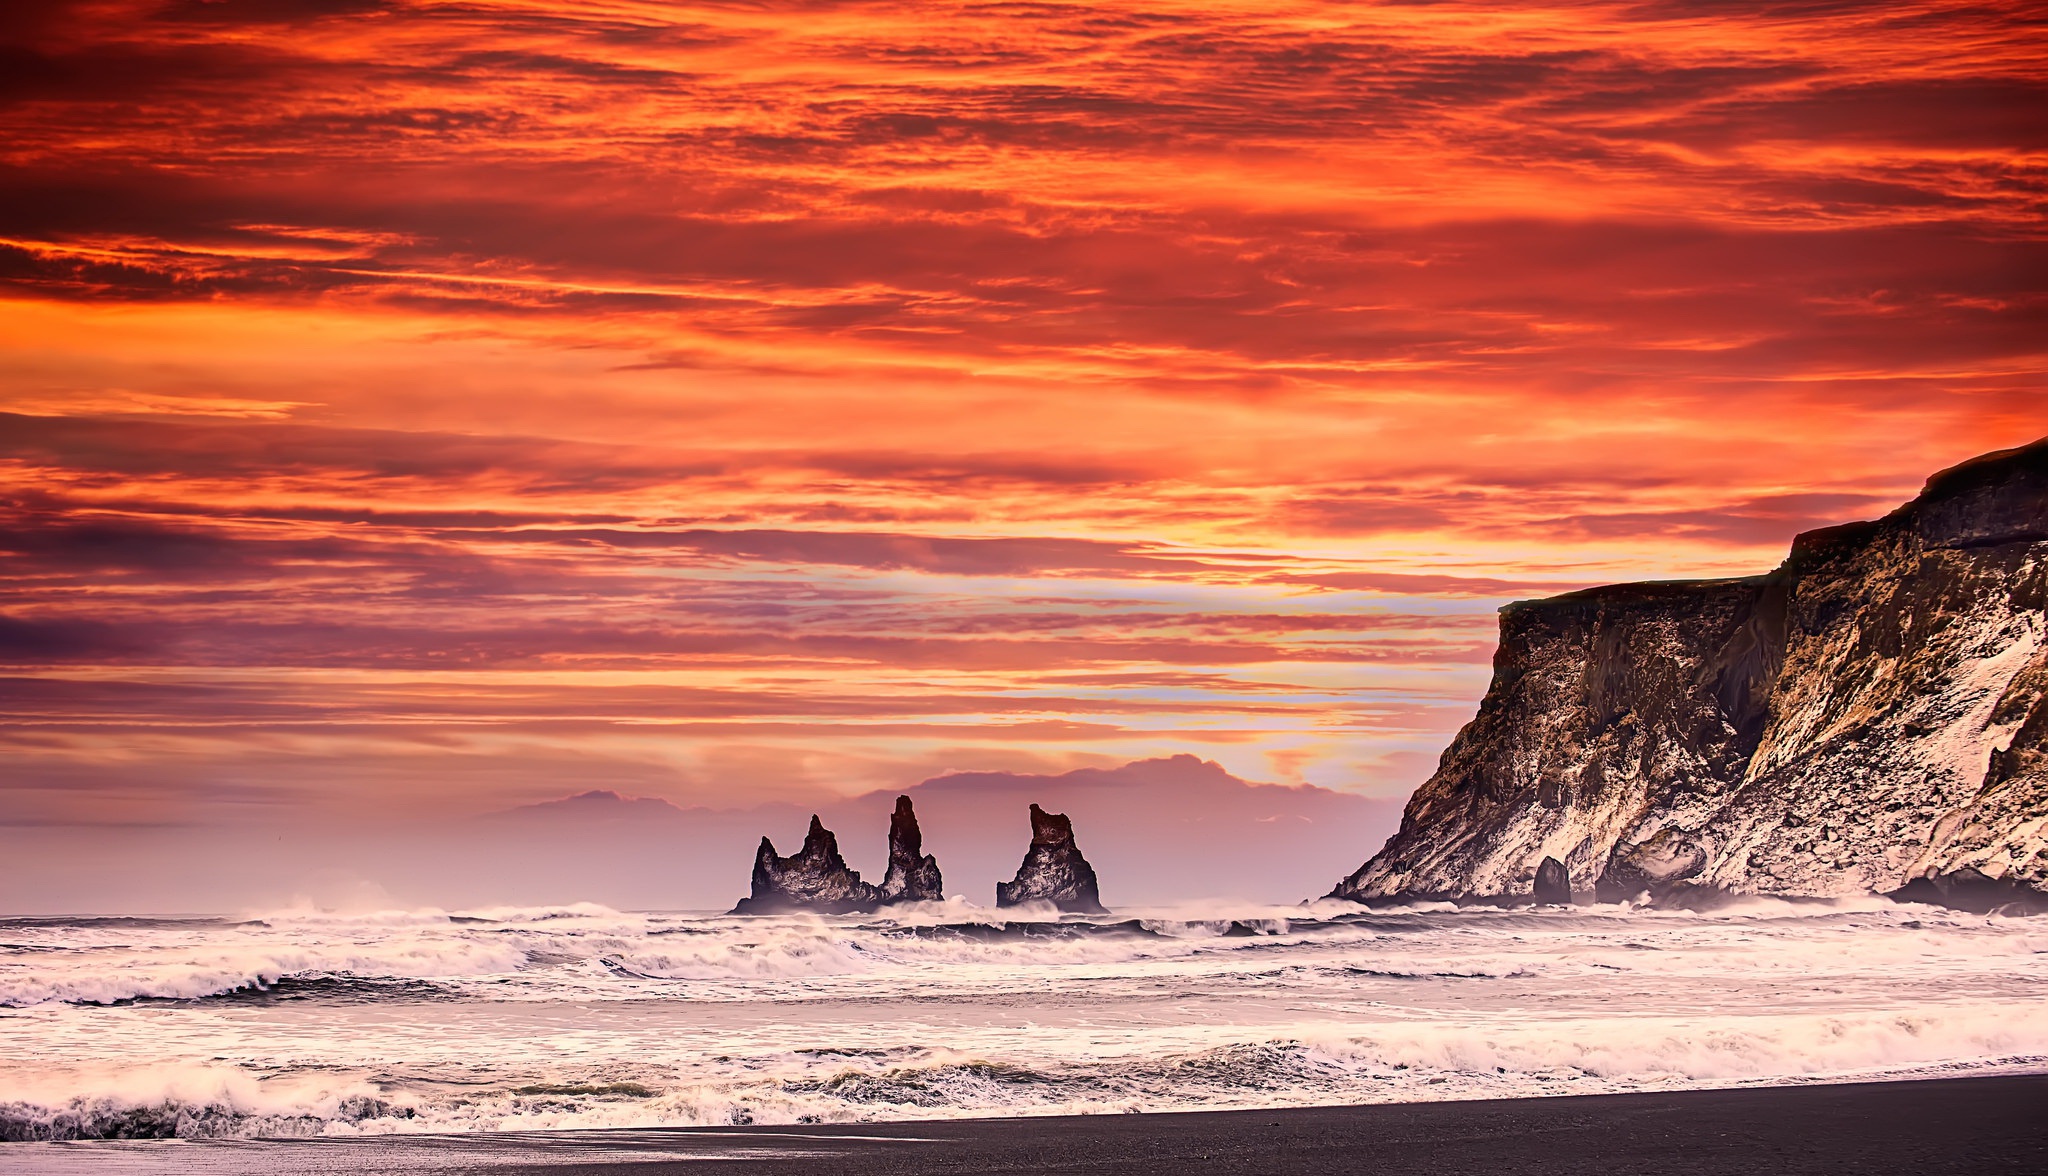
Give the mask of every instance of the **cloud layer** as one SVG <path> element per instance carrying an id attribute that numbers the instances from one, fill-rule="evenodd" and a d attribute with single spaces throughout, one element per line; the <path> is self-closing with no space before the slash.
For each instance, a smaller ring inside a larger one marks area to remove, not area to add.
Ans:
<path id="1" fill-rule="evenodd" d="M 172 829 L 348 813 L 436 821 L 591 785 L 692 802 L 847 796 L 952 770 L 1057 772 L 1194 749 L 1242 776 L 1395 796 L 1420 778 L 1485 681 L 1493 611 L 1504 600 L 1621 578 L 1762 571 L 1795 531 L 1883 512 L 1938 467 L 2043 431 L 2048 26 L 2024 3 L 1658 5 L 557 3 L 508 0 L 38 0 L 0 16 L 0 746 L 11 764 L 0 822 Z"/>

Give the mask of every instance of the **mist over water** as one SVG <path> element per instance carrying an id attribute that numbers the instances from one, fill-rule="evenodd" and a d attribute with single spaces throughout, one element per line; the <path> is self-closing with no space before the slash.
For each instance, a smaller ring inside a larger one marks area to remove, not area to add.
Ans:
<path id="1" fill-rule="evenodd" d="M 1401 800 L 1250 782 L 1189 754 L 1051 776 L 996 772 L 949 773 L 914 785 L 852 797 L 710 810 L 599 790 L 451 821 L 343 820 L 280 813 L 272 825 L 44 828 L 0 825 L 0 859 L 15 867 L 0 877 L 0 910 L 18 914 L 124 913 L 316 906 L 349 910 L 496 905 L 547 906 L 590 900 L 621 910 L 728 908 L 746 892 L 755 848 L 766 834 L 786 853 L 799 845 L 814 812 L 833 830 L 850 865 L 872 881 L 883 876 L 890 814 L 898 795 L 912 795 L 928 848 L 939 857 L 949 892 L 991 900 L 996 882 L 1011 878 L 1030 841 L 1029 804 L 1072 815 L 1083 850 L 1101 873 L 1111 906 L 1223 896 L 1280 903 L 1325 892 L 1399 825 Z"/>
<path id="2" fill-rule="evenodd" d="M 21 919 L 0 921 L 0 1132 L 6 1139 L 323 1134 L 802 1122 L 1243 1107 L 1621 1091 L 2048 1067 L 2048 924 L 1885 904 L 1830 908 L 1765 904 L 1707 915 L 1606 908 L 1485 911 L 1420 908 L 1368 913 L 1348 904 L 1279 908 L 1223 903 L 1064 920 L 1051 912 L 994 912 L 955 900 L 875 917 L 753 919 L 690 913 L 624 913 L 596 906 L 334 915 L 295 910 L 246 919 Z"/>

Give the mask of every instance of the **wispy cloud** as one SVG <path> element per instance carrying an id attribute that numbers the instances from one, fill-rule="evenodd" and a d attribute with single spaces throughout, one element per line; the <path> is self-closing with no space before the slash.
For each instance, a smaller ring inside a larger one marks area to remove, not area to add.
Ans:
<path id="1" fill-rule="evenodd" d="M 0 14 L 0 508 L 0 731 L 43 820 L 344 802 L 354 788 L 429 808 L 548 793 L 571 764 L 682 802 L 727 788 L 785 797 L 910 781 L 949 768 L 1054 772 L 1198 746 L 1240 774 L 1384 792 L 1412 783 L 1484 681 L 1493 609 L 1505 600 L 1627 577 L 1760 572 L 1798 530 L 1882 512 L 1941 464 L 2038 435 L 2048 370 L 2046 27 L 2020 2 L 1434 5 L 1283 3 L 645 5 L 521 0 L 50 0 Z M 274 782 L 318 762 L 321 788 Z"/>

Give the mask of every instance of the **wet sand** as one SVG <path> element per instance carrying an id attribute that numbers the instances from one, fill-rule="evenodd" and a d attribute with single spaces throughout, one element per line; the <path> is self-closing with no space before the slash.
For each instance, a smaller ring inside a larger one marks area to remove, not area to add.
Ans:
<path id="1" fill-rule="evenodd" d="M 1561 1174 L 1966 1174 L 2048 1173 L 2048 1074 L 1713 1091 L 1273 1110 L 814 1126 L 601 1131 L 266 1141 L 175 1141 L 0 1145 L 0 1172 L 67 1173 L 428 1173 L 632 1176 L 828 1173 L 856 1176 L 1019 1173 L 1248 1174 L 1372 1173 L 1378 1176 Z"/>

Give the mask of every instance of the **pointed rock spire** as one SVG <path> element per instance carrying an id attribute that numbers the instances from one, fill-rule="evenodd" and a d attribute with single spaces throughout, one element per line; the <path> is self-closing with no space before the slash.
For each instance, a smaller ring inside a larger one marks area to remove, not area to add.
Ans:
<path id="1" fill-rule="evenodd" d="M 823 826 L 821 819 L 817 814 L 813 814 L 799 856 L 826 859 L 843 868 L 844 864 L 838 852 L 835 835 Z"/>
<path id="2" fill-rule="evenodd" d="M 735 906 L 734 914 L 768 914 L 798 911 L 841 913 L 873 910 L 881 901 L 876 887 L 861 880 L 857 872 L 848 869 L 838 850 L 835 834 L 824 827 L 818 815 L 813 815 L 802 849 L 794 856 L 778 857 L 769 838 L 764 836 L 758 848 L 752 876 L 751 895 Z"/>
<path id="3" fill-rule="evenodd" d="M 897 798 L 890 826 L 887 870 L 879 892 L 882 902 L 943 901 L 943 879 L 934 856 L 922 854 L 922 837 L 910 797 L 901 795 Z"/>
<path id="4" fill-rule="evenodd" d="M 1064 912 L 1091 914 L 1107 913 L 1100 901 L 1095 871 L 1077 848 L 1070 819 L 1065 814 L 1048 814 L 1035 804 L 1030 805 L 1033 841 L 1012 883 L 997 882 L 997 907 L 1011 907 L 1034 901 L 1048 901 Z"/>

